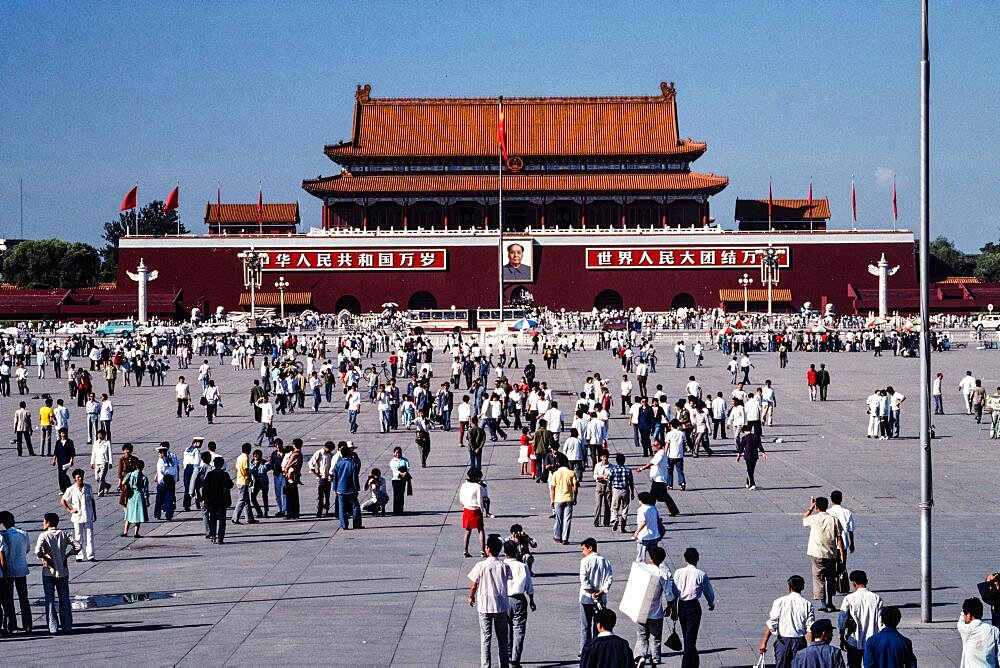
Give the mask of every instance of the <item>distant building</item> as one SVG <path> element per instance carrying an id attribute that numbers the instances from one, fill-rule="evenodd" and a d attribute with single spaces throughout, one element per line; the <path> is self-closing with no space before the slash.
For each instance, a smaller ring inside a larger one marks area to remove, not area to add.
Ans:
<path id="1" fill-rule="evenodd" d="M 735 216 L 739 231 L 825 231 L 830 217 L 830 211 L 828 198 L 813 199 L 811 204 L 806 199 L 771 199 L 770 214 L 769 218 L 769 199 L 736 199 Z"/>
<path id="2" fill-rule="evenodd" d="M 300 219 L 298 203 L 264 203 L 259 209 L 257 204 L 214 204 L 206 203 L 205 221 L 209 235 L 220 236 L 234 234 L 238 235 L 251 234 L 296 234 Z"/>

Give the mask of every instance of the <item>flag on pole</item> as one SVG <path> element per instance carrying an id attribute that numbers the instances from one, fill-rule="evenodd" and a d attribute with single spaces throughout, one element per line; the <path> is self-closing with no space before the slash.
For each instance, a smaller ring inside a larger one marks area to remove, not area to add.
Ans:
<path id="1" fill-rule="evenodd" d="M 137 190 L 138 186 L 136 185 L 127 193 L 122 202 L 120 211 L 124 211 L 136 208 L 137 206 Z"/>
<path id="2" fill-rule="evenodd" d="M 768 216 L 769 220 L 773 217 L 773 203 L 772 184 L 769 176 L 768 197 Z"/>
<path id="3" fill-rule="evenodd" d="M 892 199 L 893 215 L 894 221 L 898 221 L 898 211 L 897 200 L 896 181 L 894 176 L 893 186 Z"/>
<path id="4" fill-rule="evenodd" d="M 854 176 L 852 174 L 851 197 L 852 210 L 853 222 L 856 223 L 857 221 L 857 207 L 856 192 Z"/>
<path id="5" fill-rule="evenodd" d="M 806 214 L 811 217 L 813 204 L 813 193 L 812 182 L 810 178 L 808 193 L 807 202 Z"/>
<path id="6" fill-rule="evenodd" d="M 505 118 L 503 106 L 503 99 L 501 95 L 499 99 L 499 112 L 497 130 L 497 140 L 500 148 L 504 163 L 509 163 L 505 127 Z"/>
<path id="7" fill-rule="evenodd" d="M 168 196 L 163 208 L 163 213 L 167 213 L 168 211 L 177 209 L 179 205 L 178 203 L 179 197 L 179 186 L 175 186 Z"/>
<path id="8" fill-rule="evenodd" d="M 257 208 L 258 222 L 262 225 L 263 213 L 262 188 L 259 191 L 259 195 L 257 204 Z"/>

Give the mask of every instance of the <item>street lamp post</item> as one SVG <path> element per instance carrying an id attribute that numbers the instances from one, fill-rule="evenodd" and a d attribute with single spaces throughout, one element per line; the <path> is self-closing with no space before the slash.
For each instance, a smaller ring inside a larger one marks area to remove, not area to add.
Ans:
<path id="1" fill-rule="evenodd" d="M 738 279 L 738 283 L 742 286 L 743 290 L 744 300 L 744 313 L 748 313 L 748 292 L 749 286 L 753 283 L 753 279 L 745 272 L 742 277 L 743 278 Z"/>
<path id="2" fill-rule="evenodd" d="M 282 275 L 274 284 L 275 288 L 279 291 L 280 297 L 280 318 L 284 321 L 285 313 L 284 291 L 289 287 L 289 284 Z"/>
<path id="3" fill-rule="evenodd" d="M 266 253 L 256 251 L 252 245 L 249 250 L 238 253 L 237 257 L 241 260 L 243 267 L 244 286 L 250 290 L 251 298 L 251 322 L 255 317 L 255 308 L 256 290 L 260 288 L 262 284 L 262 271 L 264 264 L 268 257 Z"/>
<path id="4" fill-rule="evenodd" d="M 760 251 L 761 255 L 761 281 L 767 288 L 768 309 L 767 314 L 769 318 L 773 315 L 772 303 L 773 305 L 772 292 L 773 286 L 778 284 L 780 277 L 780 267 L 779 252 L 769 245 L 768 248 Z"/>

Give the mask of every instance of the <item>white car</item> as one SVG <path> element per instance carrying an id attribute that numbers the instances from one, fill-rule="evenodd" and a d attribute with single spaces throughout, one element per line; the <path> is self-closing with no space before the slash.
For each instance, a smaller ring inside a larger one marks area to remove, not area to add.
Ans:
<path id="1" fill-rule="evenodd" d="M 984 329 L 993 329 L 1000 330 L 1000 313 L 981 313 L 971 324 L 974 329 L 977 329 L 981 327 Z"/>
<path id="2" fill-rule="evenodd" d="M 81 325 L 72 324 L 68 324 L 56 329 L 57 334 L 77 335 L 88 335 L 92 333 L 90 329 Z"/>

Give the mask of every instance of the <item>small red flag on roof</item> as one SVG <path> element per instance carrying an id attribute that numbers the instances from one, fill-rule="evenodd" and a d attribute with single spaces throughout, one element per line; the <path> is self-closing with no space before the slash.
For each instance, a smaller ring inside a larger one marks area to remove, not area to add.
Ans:
<path id="1" fill-rule="evenodd" d="M 768 197 L 768 216 L 769 220 L 773 217 L 773 203 L 772 184 L 769 176 Z"/>
<path id="2" fill-rule="evenodd" d="M 851 194 L 852 212 L 853 220 L 856 224 L 857 220 L 857 205 L 855 183 L 853 175 L 852 176 L 852 184 L 851 186 L 852 190 Z"/>
<path id="3" fill-rule="evenodd" d="M 499 97 L 499 112 L 497 130 L 497 139 L 504 162 L 509 163 L 506 138 L 505 125 L 505 118 L 503 106 L 503 98 Z"/>
<path id="4" fill-rule="evenodd" d="M 175 186 L 168 196 L 163 208 L 163 213 L 167 213 L 168 211 L 177 209 L 179 205 L 178 203 L 179 197 L 179 186 Z"/>
<path id="5" fill-rule="evenodd" d="M 894 176 L 892 198 L 893 212 L 893 216 L 894 220 L 898 220 L 897 194 L 896 187 L 896 181 Z"/>
<path id="6" fill-rule="evenodd" d="M 136 208 L 137 206 L 137 184 L 128 193 L 124 198 L 122 202 L 120 211 L 124 211 Z"/>

